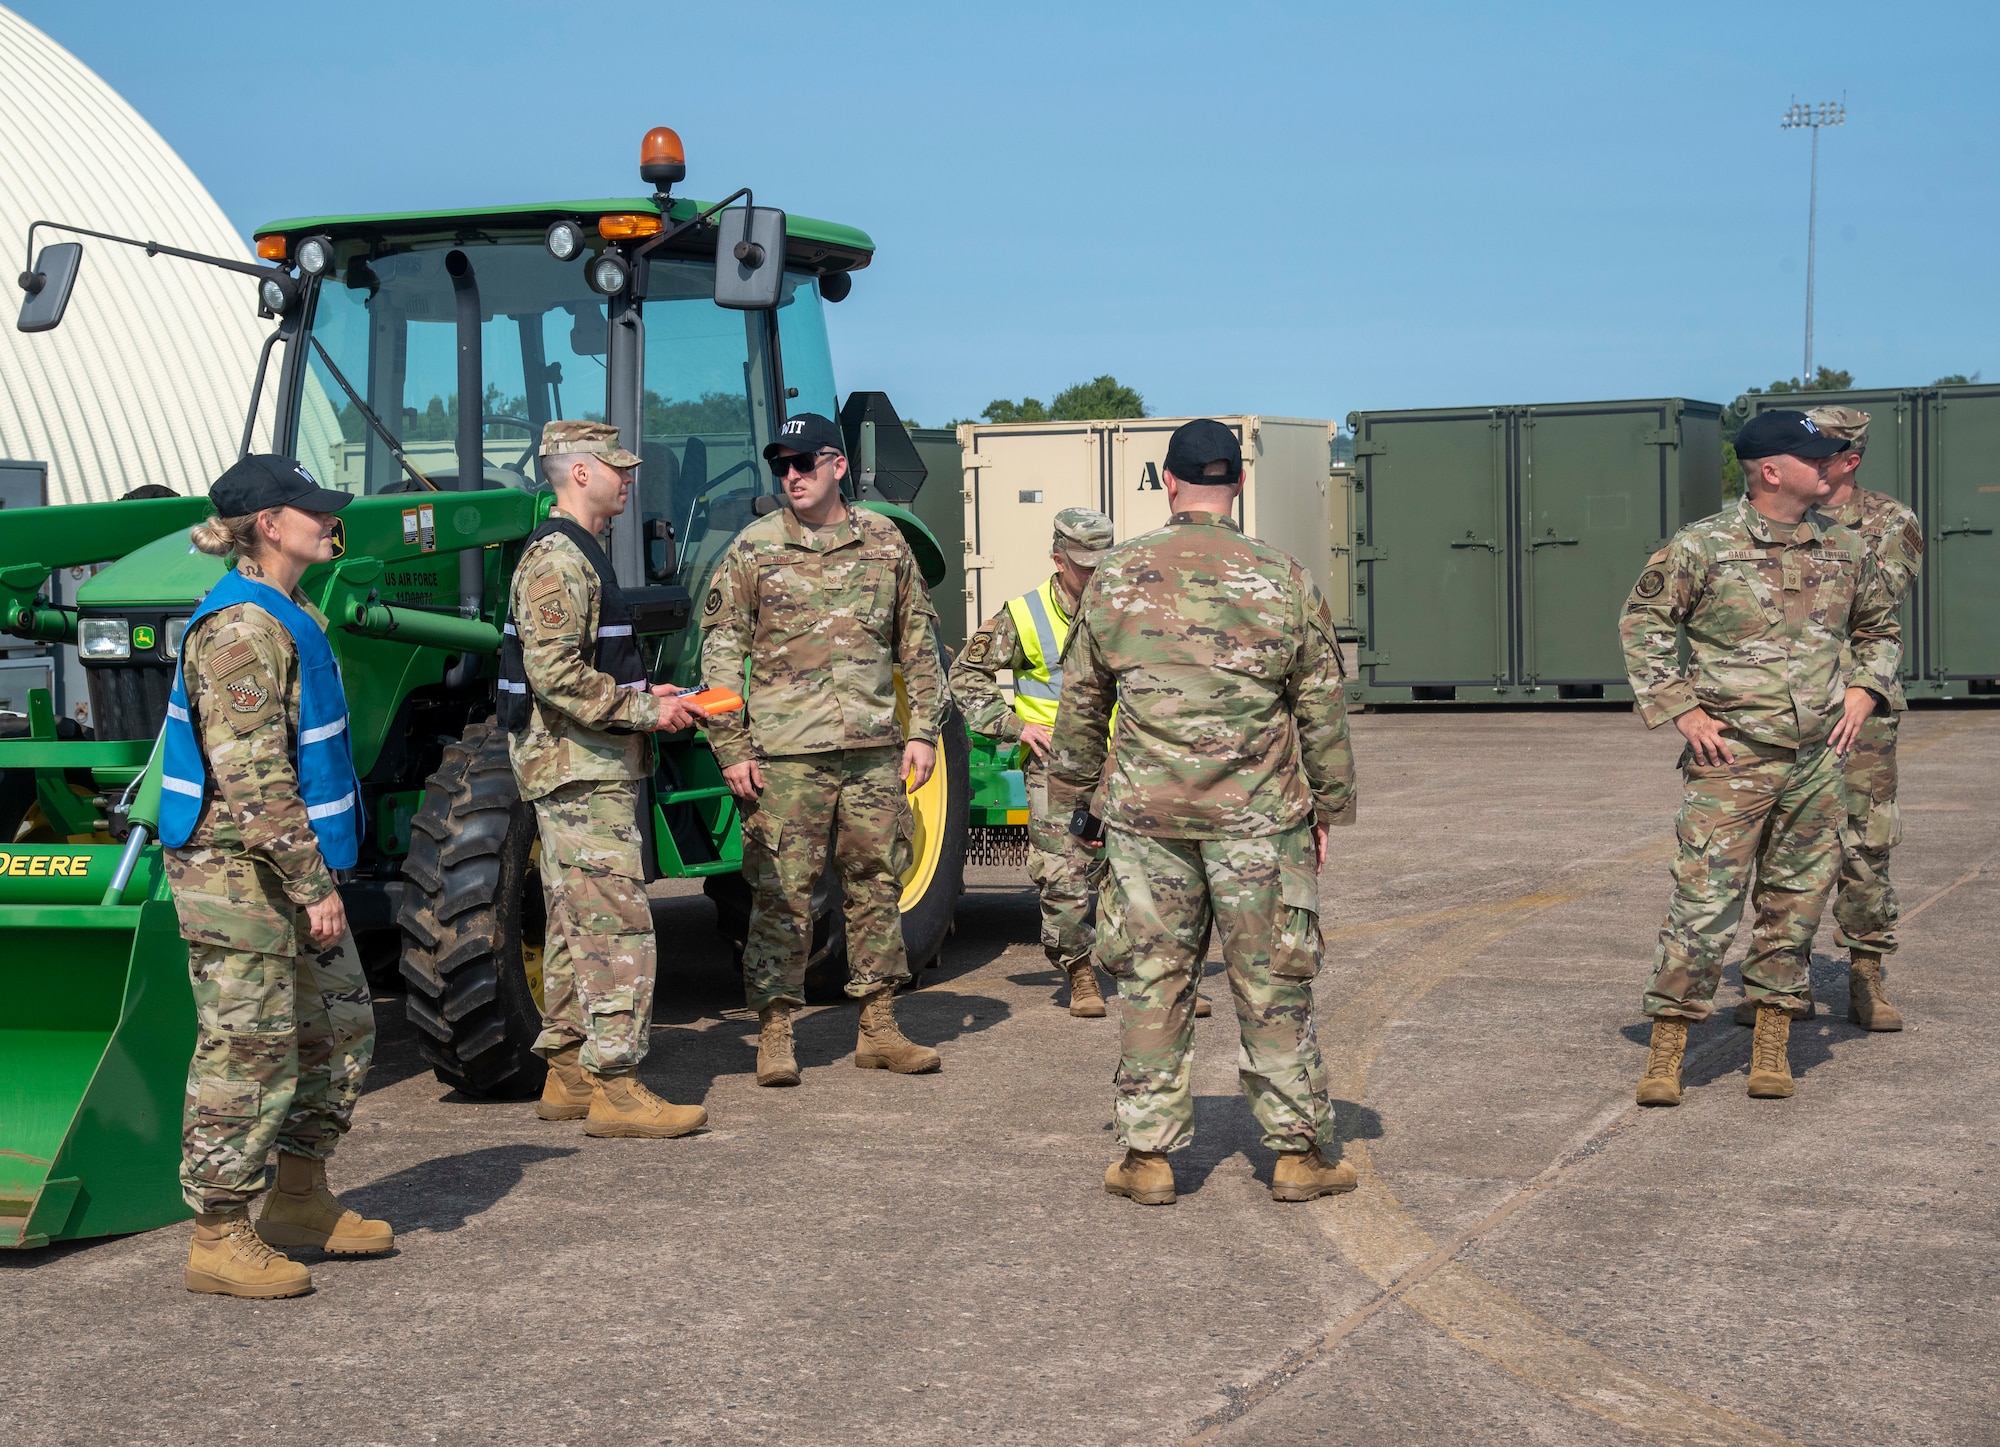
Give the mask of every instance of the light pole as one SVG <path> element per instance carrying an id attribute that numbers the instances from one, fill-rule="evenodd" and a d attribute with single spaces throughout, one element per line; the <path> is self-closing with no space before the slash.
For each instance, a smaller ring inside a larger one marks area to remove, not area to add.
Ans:
<path id="1" fill-rule="evenodd" d="M 1816 223 L 1818 131 L 1821 127 L 1843 125 L 1845 118 L 1844 96 L 1840 102 L 1809 104 L 1792 103 L 1781 121 L 1781 130 L 1810 128 L 1812 136 L 1807 265 L 1803 385 L 1810 387 L 1814 379 L 1812 356 Z"/>

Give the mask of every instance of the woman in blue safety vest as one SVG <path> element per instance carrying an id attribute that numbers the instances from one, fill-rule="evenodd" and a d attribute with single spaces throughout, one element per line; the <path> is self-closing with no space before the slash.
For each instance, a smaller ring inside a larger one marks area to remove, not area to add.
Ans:
<path id="1" fill-rule="evenodd" d="M 196 549 L 236 560 L 185 626 L 165 727 L 160 832 L 182 936 L 186 940 L 199 1026 L 184 1115 L 182 1188 L 197 1221 L 184 1282 L 190 1290 L 256 1298 L 297 1296 L 311 1287 L 310 1273 L 282 1253 L 285 1247 L 310 1247 L 337 1254 L 379 1254 L 393 1248 L 391 1227 L 344 1208 L 326 1186 L 325 1165 L 350 1121 L 374 1048 L 373 1010 L 333 873 L 357 862 L 361 802 L 348 740 L 346 700 L 323 618 L 296 588 L 307 568 L 338 555 L 338 512 L 350 496 L 324 489 L 292 458 L 254 454 L 233 465 L 210 489 L 216 515 L 190 532 Z M 276 1185 L 253 1228 L 249 1206 L 265 1188 L 266 1160 L 276 1149 Z"/>

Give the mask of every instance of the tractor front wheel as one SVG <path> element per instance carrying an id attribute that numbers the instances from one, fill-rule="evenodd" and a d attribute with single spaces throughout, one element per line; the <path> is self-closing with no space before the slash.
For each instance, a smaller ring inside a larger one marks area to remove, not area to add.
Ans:
<path id="1" fill-rule="evenodd" d="M 414 818 L 404 873 L 411 886 L 397 919 L 403 931 L 402 974 L 407 985 L 406 1014 L 417 1030 L 420 1050 L 440 1081 L 471 1095 L 512 1100 L 531 1098 L 542 1090 L 547 1065 L 530 1049 L 541 1028 L 541 962 L 545 903 L 538 871 L 537 827 L 533 807 L 520 799 L 508 754 L 506 731 L 490 720 L 469 725 L 460 740 L 447 746 L 439 769 L 427 780 L 422 805 Z"/>

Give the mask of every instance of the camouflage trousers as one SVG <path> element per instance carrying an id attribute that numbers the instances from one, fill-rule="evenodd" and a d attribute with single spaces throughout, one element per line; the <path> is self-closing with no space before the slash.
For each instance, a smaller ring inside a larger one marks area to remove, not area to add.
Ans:
<path id="1" fill-rule="evenodd" d="M 900 922 L 901 876 L 911 863 L 914 820 L 900 775 L 901 747 L 889 746 L 781 757 L 759 761 L 765 784 L 759 799 L 745 810 L 742 832 L 745 875 L 753 894 L 744 955 L 745 1002 L 757 1010 L 781 1000 L 801 1004 L 813 932 L 812 897 L 831 855 L 842 886 L 850 978 L 845 991 L 861 998 L 909 980 Z"/>
<path id="2" fill-rule="evenodd" d="M 1088 849 L 1069 833 L 1067 814 L 1057 817 L 1050 813 L 1047 765 L 1030 754 L 1023 765 L 1030 808 L 1028 872 L 1040 892 L 1041 942 L 1050 960 L 1062 968 L 1088 957 L 1097 939 L 1092 916 L 1106 866 L 1100 852 Z"/>
<path id="3" fill-rule="evenodd" d="M 1190 1073 L 1197 988 L 1211 926 L 1219 933 L 1240 1029 L 1239 1075 L 1267 1148 L 1296 1152 L 1333 1140 L 1333 1122 L 1312 1013 L 1312 985 L 1322 953 L 1312 829 L 1309 823 L 1270 837 L 1215 840 L 1154 838 L 1115 828 L 1107 829 L 1105 883 L 1099 906 L 1099 960 L 1118 983 L 1121 1019 L 1121 1059 L 1114 1079 L 1117 1139 L 1128 1148 L 1153 1152 L 1178 1150 L 1194 1138 Z"/>
<path id="4" fill-rule="evenodd" d="M 1845 821 L 1841 831 L 1842 858 L 1834 907 L 1838 941 L 1843 948 L 1886 955 L 1897 950 L 1895 927 L 1901 911 L 1888 872 L 1890 851 L 1901 841 L 1902 830 L 1897 799 L 1897 714 L 1875 714 L 1866 719 L 1845 763 L 1843 781 Z"/>
<path id="5" fill-rule="evenodd" d="M 272 1147 L 296 1155 L 326 1160 L 348 1128 L 372 1057 L 375 1034 L 370 997 L 351 933 L 331 947 L 288 955 L 233 949 L 210 942 L 189 941 L 189 963 L 199 1031 L 186 1087 L 181 1182 L 184 1199 L 197 1212 L 217 1213 L 245 1208 L 265 1186 L 266 1161 Z M 307 938 L 302 918 L 297 936 Z"/>
<path id="6" fill-rule="evenodd" d="M 1710 1014 L 1725 955 L 1741 921 L 1747 892 L 1756 910 L 1751 945 L 1741 971 L 1747 999 L 1775 999 L 1796 1015 L 1805 1009 L 1810 948 L 1840 864 L 1839 834 L 1843 821 L 1841 759 L 1828 747 L 1799 752 L 1731 737 L 1727 740 L 1735 758 L 1726 766 L 1686 765 L 1683 804 L 1676 822 L 1679 850 L 1673 869 L 1675 888 L 1643 1001 L 1646 1015 L 1701 1021 Z"/>
<path id="7" fill-rule="evenodd" d="M 532 1049 L 545 1057 L 579 1043 L 584 1069 L 610 1077 L 633 1072 L 647 1053 L 656 967 L 656 945 L 644 883 L 637 820 L 638 784 L 620 780 L 587 780 L 564 785 L 534 801 L 541 845 L 540 866 L 548 908 L 542 971 L 543 1028 Z"/>

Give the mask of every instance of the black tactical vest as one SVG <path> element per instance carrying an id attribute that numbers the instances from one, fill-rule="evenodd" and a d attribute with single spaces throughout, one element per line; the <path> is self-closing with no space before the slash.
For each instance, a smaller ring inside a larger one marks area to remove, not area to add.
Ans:
<path id="1" fill-rule="evenodd" d="M 595 637 L 583 639 L 582 650 L 586 663 L 612 677 L 621 687 L 646 688 L 649 676 L 635 635 L 633 613 L 596 538 L 569 519 L 550 516 L 528 537 L 527 545 L 558 532 L 570 538 L 596 572 L 600 586 L 599 622 Z M 496 714 L 500 724 L 512 734 L 527 726 L 531 713 L 522 649 L 513 618 L 510 598 L 509 616 L 504 627 Z M 633 731 L 626 726 L 612 725 L 605 732 L 624 733 Z"/>

